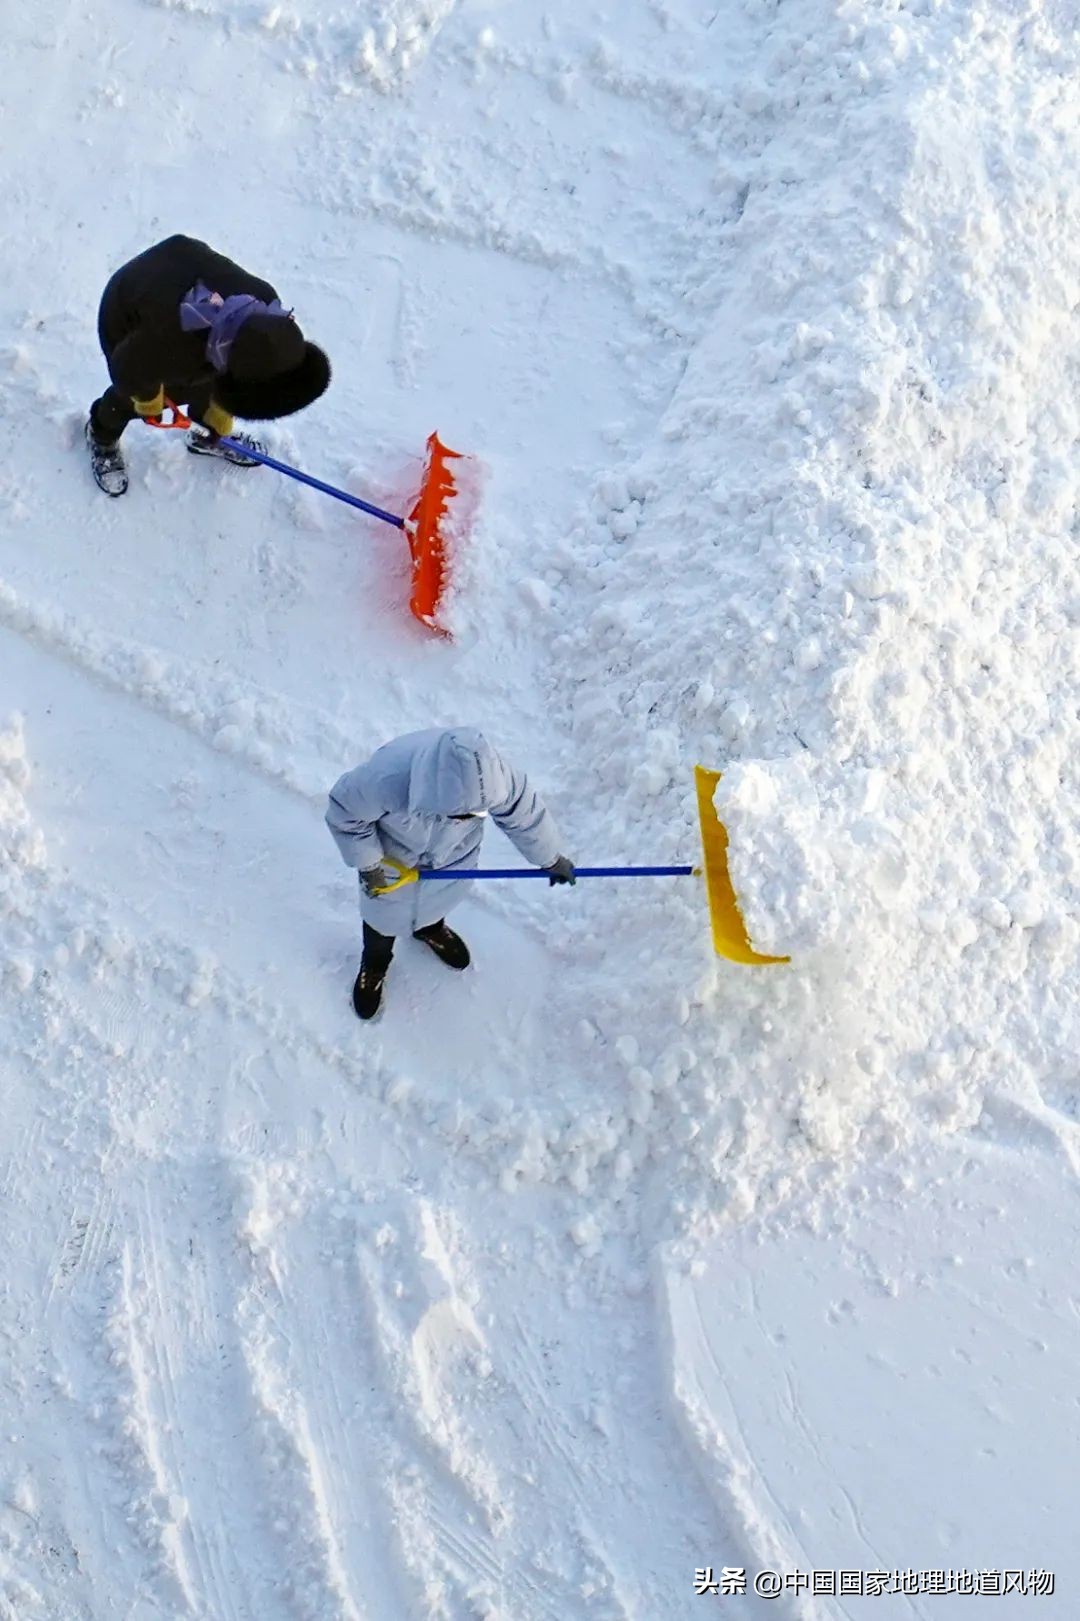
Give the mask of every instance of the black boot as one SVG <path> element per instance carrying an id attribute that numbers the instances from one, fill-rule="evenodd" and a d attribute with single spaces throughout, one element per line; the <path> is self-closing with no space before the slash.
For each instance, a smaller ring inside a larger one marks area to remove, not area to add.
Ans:
<path id="1" fill-rule="evenodd" d="M 471 959 L 468 948 L 463 940 L 445 924 L 445 919 L 421 929 L 414 931 L 414 938 L 423 942 L 447 965 L 458 970 L 463 970 L 469 966 Z"/>
<path id="2" fill-rule="evenodd" d="M 260 465 L 257 458 L 244 455 L 223 442 L 219 435 L 197 424 L 189 430 L 186 441 L 188 450 L 194 454 L 217 457 L 237 467 L 255 467 Z M 245 433 L 233 433 L 228 438 L 237 444 L 247 446 L 261 454 L 265 454 L 265 444 Z"/>
<path id="3" fill-rule="evenodd" d="M 363 961 L 353 987 L 353 1006 L 358 1017 L 363 1020 L 370 1020 L 377 1012 L 381 1004 L 384 983 L 388 965 L 375 968 Z"/>
<path id="4" fill-rule="evenodd" d="M 353 1003 L 356 1014 L 361 1020 L 369 1020 L 375 1015 L 381 1004 L 384 981 L 393 955 L 395 941 L 393 936 L 384 935 L 365 922 L 363 926 L 363 949 L 360 970 L 353 986 Z"/>
<path id="5" fill-rule="evenodd" d="M 128 478 L 124 456 L 118 441 L 106 442 L 98 439 L 94 434 L 92 421 L 88 419 L 85 428 L 85 436 L 90 453 L 92 474 L 99 488 L 109 497 L 119 497 L 128 490 Z"/>

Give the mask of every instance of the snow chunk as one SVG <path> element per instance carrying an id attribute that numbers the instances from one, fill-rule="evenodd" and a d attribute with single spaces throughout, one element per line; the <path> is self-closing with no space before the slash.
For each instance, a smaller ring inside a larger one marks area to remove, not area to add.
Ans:
<path id="1" fill-rule="evenodd" d="M 827 823 L 809 768 L 799 758 L 773 762 L 750 762 L 728 768 L 717 785 L 713 805 L 729 836 L 729 863 L 736 894 L 753 944 L 757 950 L 801 957 L 834 939 L 840 929 L 842 913 L 838 893 L 839 881 L 830 846 L 843 832 Z"/>

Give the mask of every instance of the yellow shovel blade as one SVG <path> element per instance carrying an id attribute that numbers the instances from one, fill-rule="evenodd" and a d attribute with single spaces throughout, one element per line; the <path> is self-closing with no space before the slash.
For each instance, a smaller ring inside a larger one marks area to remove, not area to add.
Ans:
<path id="1" fill-rule="evenodd" d="M 790 957 L 759 954 L 752 948 L 733 888 L 728 865 L 728 839 L 726 829 L 717 816 L 713 804 L 713 793 L 722 773 L 696 765 L 695 774 L 707 893 L 714 946 L 718 954 L 735 962 L 746 964 L 773 964 L 790 962 Z"/>

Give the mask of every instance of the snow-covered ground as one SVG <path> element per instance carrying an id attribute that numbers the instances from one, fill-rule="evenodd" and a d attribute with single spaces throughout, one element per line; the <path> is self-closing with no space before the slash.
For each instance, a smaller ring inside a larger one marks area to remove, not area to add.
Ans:
<path id="1" fill-rule="evenodd" d="M 969 1569 L 986 1615 L 1073 1614 L 1080 1576 L 1071 1499 L 1077 1445 L 1080 841 L 1077 836 L 1078 28 L 1073 0 L 555 0 L 540 9 L 481 0 L 120 1 L 91 12 L 43 0 L 5 16 L 0 155 L 10 222 L 0 316 L 0 1023 L 4 1276 L 0 1291 L 0 1615 L 7 1621 L 592 1621 L 670 1621 L 691 1614 L 926 1617 L 949 1602 L 903 1574 Z M 273 281 L 336 366 L 330 393 L 270 435 L 277 453 L 389 506 L 406 502 L 431 427 L 482 464 L 483 507 L 455 573 L 451 645 L 409 620 L 402 537 L 284 479 L 195 463 L 174 436 L 130 430 L 131 493 L 110 504 L 89 483 L 79 435 L 103 372 L 93 330 L 98 293 L 117 263 L 175 229 L 202 236 Z M 320 821 L 327 786 L 390 735 L 452 720 L 477 723 L 542 785 L 577 860 L 695 861 L 693 762 L 712 765 L 754 944 L 793 955 L 790 968 L 734 969 L 713 958 L 697 882 L 491 886 L 460 913 L 477 967 L 459 981 L 418 949 L 399 952 L 378 1024 L 360 1028 L 348 1003 L 359 943 L 355 894 Z M 779 1598 L 695 1594 L 696 1569 L 786 1572 Z M 887 1571 L 884 1596 L 812 1593 L 809 1571 Z M 1023 1571 L 1028 1594 L 996 1593 L 992 1571 Z"/>

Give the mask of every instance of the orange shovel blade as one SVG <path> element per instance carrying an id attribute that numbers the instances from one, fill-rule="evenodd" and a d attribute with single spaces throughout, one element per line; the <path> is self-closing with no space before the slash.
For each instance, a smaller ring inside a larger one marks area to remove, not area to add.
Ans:
<path id="1" fill-rule="evenodd" d="M 448 574 L 448 555 L 451 524 L 449 502 L 458 491 L 450 461 L 465 459 L 441 443 L 434 431 L 427 440 L 428 455 L 419 495 L 406 521 L 405 530 L 410 546 L 413 568 L 410 607 L 417 619 L 440 634 L 449 635 L 448 631 L 438 623 L 437 617 Z"/>

